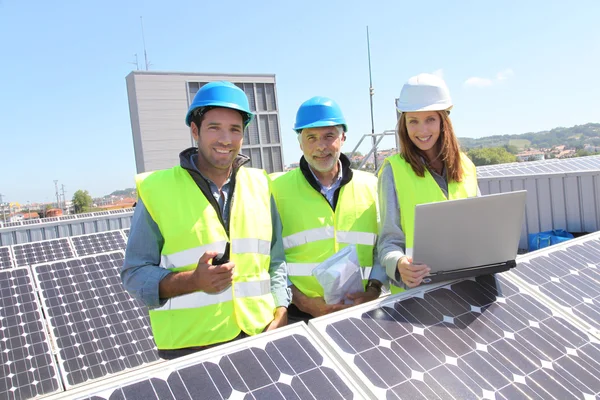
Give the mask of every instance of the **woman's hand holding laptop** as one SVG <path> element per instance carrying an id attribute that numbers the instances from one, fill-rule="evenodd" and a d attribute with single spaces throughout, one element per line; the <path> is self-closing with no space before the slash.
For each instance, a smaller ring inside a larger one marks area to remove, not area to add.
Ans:
<path id="1" fill-rule="evenodd" d="M 427 265 L 423 264 L 412 264 L 413 258 L 408 256 L 404 256 L 399 259 L 397 264 L 397 268 L 400 274 L 402 280 L 409 288 L 413 288 L 421 284 L 424 278 L 429 275 L 430 269 Z"/>

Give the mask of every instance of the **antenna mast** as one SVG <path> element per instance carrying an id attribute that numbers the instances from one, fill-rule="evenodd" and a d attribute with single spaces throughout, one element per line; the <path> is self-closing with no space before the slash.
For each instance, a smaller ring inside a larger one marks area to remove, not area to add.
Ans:
<path id="1" fill-rule="evenodd" d="M 141 27 L 142 31 L 143 47 L 144 51 L 145 67 L 146 71 L 150 70 L 149 69 L 150 64 L 148 61 L 145 42 L 144 28 L 143 23 L 143 19 L 141 15 L 140 17 Z M 136 56 L 136 61 L 137 59 L 137 54 Z"/>
<path id="2" fill-rule="evenodd" d="M 374 133 L 375 133 L 374 126 L 373 104 L 373 100 L 374 90 L 372 83 L 371 66 L 370 45 L 369 32 L 369 28 L 367 25 L 367 37 L 368 53 L 369 75 L 370 87 L 369 85 L 370 99 L 370 109 L 372 132 L 371 130 L 372 138 L 372 143 L 374 159 L 374 166 L 376 172 L 378 170 L 377 159 L 376 139 Z"/>

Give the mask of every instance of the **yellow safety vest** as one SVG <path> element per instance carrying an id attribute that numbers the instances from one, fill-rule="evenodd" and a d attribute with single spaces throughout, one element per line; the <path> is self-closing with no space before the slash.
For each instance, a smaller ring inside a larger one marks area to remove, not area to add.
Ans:
<path id="1" fill-rule="evenodd" d="M 200 257 L 207 251 L 224 252 L 226 242 L 230 242 L 230 258 L 235 264 L 232 286 L 217 294 L 210 294 L 200 291 L 171 298 L 164 305 L 149 312 L 155 341 L 158 349 L 176 349 L 224 342 L 235 338 L 242 330 L 250 335 L 258 334 L 273 320 L 275 305 L 270 289 L 270 277 L 269 272 L 272 229 L 269 179 L 263 170 L 240 167 L 237 173 L 231 208 L 229 238 L 219 219 L 218 214 L 186 170 L 177 166 L 171 169 L 136 175 L 136 182 L 138 193 L 164 238 L 160 266 L 173 271 L 195 270 Z"/>
<path id="2" fill-rule="evenodd" d="M 461 182 L 448 182 L 448 199 L 444 194 L 430 172 L 426 168 L 424 177 L 420 177 L 415 174 L 410 164 L 397 154 L 387 158 L 384 163 L 389 163 L 393 172 L 396 193 L 400 209 L 401 227 L 406 239 L 406 249 L 413 248 L 415 205 L 477 196 L 477 179 L 475 166 L 465 154 L 461 153 L 461 159 L 463 171 L 463 178 Z M 393 294 L 404 290 L 391 283 L 390 289 Z"/>
<path id="3" fill-rule="evenodd" d="M 348 245 L 352 244 L 356 245 L 359 263 L 363 270 L 363 283 L 365 285 L 373 264 L 373 249 L 377 235 L 377 182 L 374 175 L 360 171 L 353 171 L 353 176 L 350 182 L 343 186 L 340 190 L 335 212 L 324 197 L 309 184 L 299 167 L 275 178 L 272 185 L 273 193 L 283 226 L 283 239 L 289 279 L 301 292 L 309 297 L 324 297 L 323 288 L 312 275 L 312 271 L 317 265 Z"/>

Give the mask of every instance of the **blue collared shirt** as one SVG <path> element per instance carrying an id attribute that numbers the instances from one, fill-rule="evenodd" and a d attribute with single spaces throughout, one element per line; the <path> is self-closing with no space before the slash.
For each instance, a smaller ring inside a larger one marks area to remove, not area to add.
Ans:
<path id="1" fill-rule="evenodd" d="M 338 174 L 331 186 L 327 187 L 322 184 L 312 169 L 309 164 L 309 168 L 315 180 L 319 185 L 321 194 L 325 196 L 330 205 L 333 207 L 333 201 L 335 192 L 340 186 L 343 176 L 342 166 L 340 161 L 338 159 Z"/>
<path id="2" fill-rule="evenodd" d="M 159 266 L 164 239 L 158 226 L 149 213 L 141 198 L 139 198 L 133 215 L 124 262 L 121 272 L 122 282 L 127 291 L 150 308 L 159 307 L 165 303 L 167 299 L 159 299 L 159 282 L 171 272 Z M 271 197 L 271 215 L 273 227 L 269 273 L 271 278 L 271 290 L 276 307 L 282 306 L 287 307 L 291 300 L 291 292 L 287 286 L 287 270 L 281 233 L 282 225 L 276 208 L 275 201 Z M 229 217 L 228 203 L 232 189 L 229 178 L 220 190 L 214 183 L 207 179 L 212 193 L 219 204 L 223 220 L 227 221 Z M 193 155 L 192 164 L 197 165 Z"/>

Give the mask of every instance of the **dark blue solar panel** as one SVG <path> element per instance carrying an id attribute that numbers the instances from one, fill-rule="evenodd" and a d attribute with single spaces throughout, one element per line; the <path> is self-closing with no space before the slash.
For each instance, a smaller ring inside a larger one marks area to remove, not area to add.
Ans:
<path id="1" fill-rule="evenodd" d="M 513 269 L 513 273 L 527 283 L 536 287 L 539 292 L 549 297 L 563 307 L 570 313 L 596 329 L 600 331 L 600 240 L 594 238 L 557 251 L 551 251 L 545 255 L 539 255 L 518 263 L 518 267 Z"/>
<path id="2" fill-rule="evenodd" d="M 64 238 L 14 245 L 12 248 L 17 266 L 31 265 L 39 263 L 48 262 L 72 258 L 74 254 L 68 239 Z"/>
<path id="3" fill-rule="evenodd" d="M 126 246 L 125 239 L 119 230 L 111 231 L 71 237 L 74 249 L 78 257 L 109 252 L 111 251 L 124 250 Z"/>
<path id="4" fill-rule="evenodd" d="M 16 268 L 0 271 L 0 399 L 27 399 L 62 390 L 60 386 L 58 373 L 47 336 L 45 324 L 41 314 L 34 287 L 28 268 Z"/>
<path id="5" fill-rule="evenodd" d="M 537 299 L 523 292 L 505 278 L 486 276 L 435 289 L 423 295 L 403 300 L 351 317 L 328 323 L 326 319 L 315 324 L 318 329 L 357 373 L 360 379 L 367 381 L 376 398 L 399 399 L 473 399 L 488 398 L 495 399 L 538 398 L 596 398 L 600 393 L 600 346 L 598 341 L 579 330 L 565 319 L 554 316 L 552 311 Z"/>
<path id="6" fill-rule="evenodd" d="M 158 355 L 152 336 L 148 314 L 145 307 L 125 291 L 120 280 L 119 271 L 123 261 L 123 254 L 119 252 L 34 266 L 34 271 L 41 290 L 42 304 L 51 328 L 51 333 L 57 346 L 59 364 L 65 383 L 69 387 L 112 374 L 139 367 L 158 360 Z"/>
<path id="7" fill-rule="evenodd" d="M 12 253 L 9 246 L 4 246 L 0 247 L 0 270 L 2 269 L 6 269 L 14 267 L 14 262 L 13 258 Z"/>
<path id="8" fill-rule="evenodd" d="M 143 375 L 137 372 L 118 380 L 71 397 L 78 399 L 142 399 L 146 400 L 183 399 L 281 399 L 321 399 L 328 400 L 361 398 L 352 387 L 352 385 L 325 354 L 320 351 L 311 338 L 298 331 L 302 329 L 292 329 L 292 333 L 276 339 L 255 337 L 246 345 L 235 346 L 232 350 L 220 350 L 216 348 L 209 351 L 209 357 L 200 352 L 188 358 L 167 362 Z"/>

